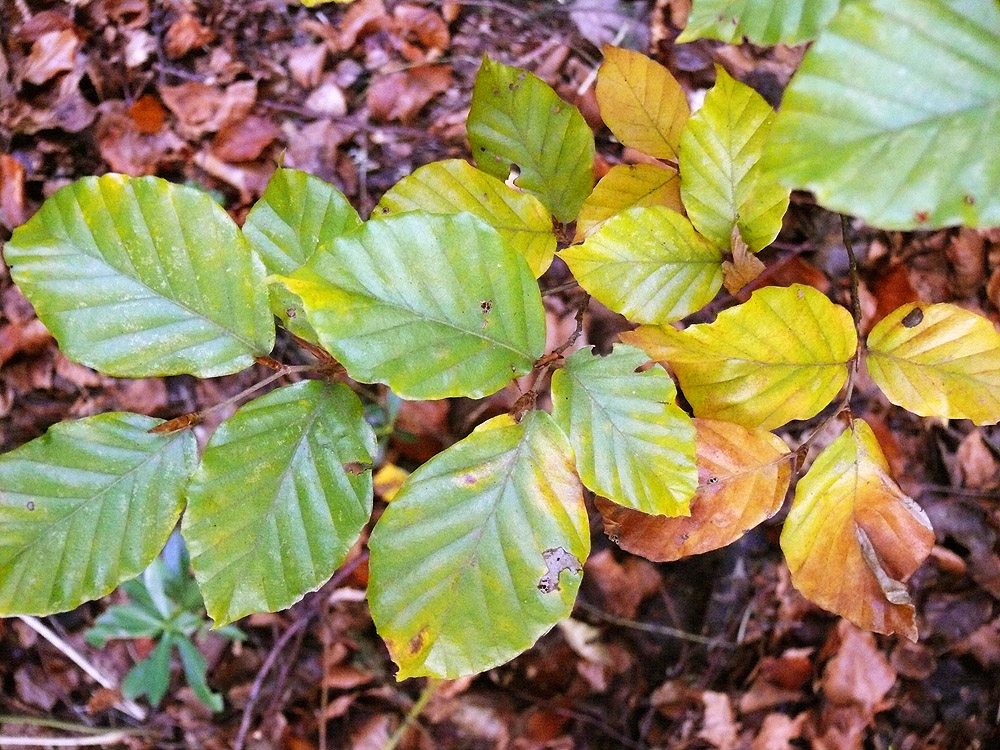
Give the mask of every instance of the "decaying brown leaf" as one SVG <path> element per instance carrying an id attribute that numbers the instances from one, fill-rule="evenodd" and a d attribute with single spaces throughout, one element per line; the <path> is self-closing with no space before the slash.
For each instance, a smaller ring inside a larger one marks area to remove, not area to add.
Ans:
<path id="1" fill-rule="evenodd" d="M 185 13 L 168 28 L 164 41 L 165 51 L 172 60 L 182 57 L 193 50 L 209 43 L 215 38 L 215 32 L 201 24 L 199 20 L 189 13 Z"/>
<path id="2" fill-rule="evenodd" d="M 605 530 L 623 549 L 655 561 L 669 561 L 719 548 L 731 543 L 776 512 L 783 502 L 790 478 L 791 462 L 785 458 L 789 450 L 780 439 L 769 432 L 714 420 L 696 419 L 696 457 L 700 485 L 691 501 L 689 517 L 652 516 L 597 498 L 597 505 L 604 518 Z"/>
<path id="3" fill-rule="evenodd" d="M 60 73 L 73 70 L 80 41 L 71 28 L 57 31 L 51 31 L 41 35 L 33 44 L 30 54 L 26 61 L 21 73 L 24 80 L 35 85 L 42 85 Z"/>
<path id="4" fill-rule="evenodd" d="M 399 71 L 378 78 L 369 86 L 367 98 L 369 110 L 373 119 L 385 121 L 397 120 L 406 123 L 410 122 L 433 97 L 448 90 L 452 82 L 451 66 L 443 65 L 426 65 Z"/>
<path id="5" fill-rule="evenodd" d="M 732 239 L 732 261 L 724 261 L 722 267 L 724 275 L 723 282 L 725 287 L 731 294 L 735 295 L 747 285 L 761 275 L 765 268 L 765 264 L 752 254 L 739 233 L 739 227 L 734 227 Z"/>
<path id="6" fill-rule="evenodd" d="M 191 81 L 174 86 L 161 86 L 160 92 L 163 103 L 177 117 L 179 129 L 186 137 L 196 139 L 207 133 L 212 133 L 246 118 L 252 110 L 256 101 L 256 83 L 252 81 L 238 81 L 223 89 L 200 82 Z"/>

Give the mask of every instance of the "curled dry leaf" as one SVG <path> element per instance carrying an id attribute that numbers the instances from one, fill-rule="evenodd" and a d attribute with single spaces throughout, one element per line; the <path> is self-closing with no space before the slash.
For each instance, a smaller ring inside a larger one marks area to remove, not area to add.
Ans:
<path id="1" fill-rule="evenodd" d="M 196 139 L 207 133 L 215 132 L 228 125 L 248 117 L 256 101 L 256 83 L 252 81 L 237 81 L 223 90 L 204 83 L 191 81 L 175 86 L 161 86 L 160 92 L 163 103 L 177 117 L 180 133 L 189 138 Z"/>
<path id="2" fill-rule="evenodd" d="M 252 116 L 221 129 L 215 137 L 212 148 L 215 155 L 226 162 L 242 162 L 257 159 L 264 151 L 280 134 L 280 130 L 270 119 Z"/>
<path id="3" fill-rule="evenodd" d="M 377 78 L 368 89 L 367 100 L 372 119 L 386 121 L 396 120 L 406 123 L 410 122 L 428 102 L 437 95 L 448 90 L 452 82 L 451 66 L 443 65 L 427 65 L 396 72 Z"/>
<path id="4" fill-rule="evenodd" d="M 738 226 L 734 226 L 732 233 L 732 261 L 724 261 L 722 267 L 724 275 L 723 283 L 729 293 L 736 295 L 748 284 L 755 280 L 765 269 L 764 263 L 751 253 L 740 235 Z"/>
<path id="5" fill-rule="evenodd" d="M 164 42 L 167 56 L 172 59 L 180 58 L 196 48 L 207 44 L 215 38 L 214 32 L 200 23 L 191 13 L 185 13 L 169 27 L 166 33 Z"/>
<path id="6" fill-rule="evenodd" d="M 76 55 L 80 40 L 71 28 L 44 33 L 34 42 L 21 74 L 23 79 L 31 84 L 42 85 L 60 73 L 73 69 Z"/>
<path id="7" fill-rule="evenodd" d="M 906 496 L 890 476 L 888 464 L 869 425 L 858 419 L 821 453 L 796 487 L 795 498 L 781 535 L 781 544 L 796 588 L 811 601 L 865 629 L 886 634 L 899 633 L 915 641 L 917 637 L 913 606 L 903 582 L 915 572 L 934 545 L 934 534 L 926 514 L 913 500 Z"/>
<path id="8" fill-rule="evenodd" d="M 620 506 L 598 497 L 597 506 L 604 518 L 606 533 L 624 549 L 655 561 L 669 561 L 719 548 L 729 544 L 772 515 L 780 508 L 789 484 L 791 468 L 787 447 L 780 438 L 765 430 L 749 429 L 731 423 L 696 418 L 696 456 L 699 479 L 698 489 L 690 503 L 691 516 L 687 517 L 653 516 Z"/>

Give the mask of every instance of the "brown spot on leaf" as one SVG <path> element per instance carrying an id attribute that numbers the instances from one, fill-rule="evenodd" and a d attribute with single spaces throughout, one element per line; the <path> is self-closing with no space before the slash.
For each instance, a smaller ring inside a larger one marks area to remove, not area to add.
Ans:
<path id="1" fill-rule="evenodd" d="M 919 325 L 922 321 L 924 316 L 922 311 L 919 307 L 915 307 L 905 316 L 903 318 L 901 322 L 904 327 L 909 328 L 913 328 Z"/>
<path id="2" fill-rule="evenodd" d="M 968 195 L 964 196 L 964 201 L 967 205 L 971 206 L 975 205 L 975 197 L 970 194 L 966 194 Z"/>
<path id="3" fill-rule="evenodd" d="M 480 303 L 480 307 L 483 313 L 486 314 L 490 312 L 493 304 L 491 300 L 485 300 Z"/>
<path id="4" fill-rule="evenodd" d="M 914 216 L 916 222 L 921 224 L 926 222 L 929 217 L 929 213 L 926 211 L 917 211 Z"/>
<path id="5" fill-rule="evenodd" d="M 348 474 L 355 475 L 359 475 L 373 467 L 359 462 L 349 462 L 342 465 L 344 470 Z"/>
<path id="6" fill-rule="evenodd" d="M 561 547 L 546 549 L 542 554 L 548 572 L 538 581 L 537 588 L 544 593 L 550 593 L 560 589 L 559 576 L 565 570 L 576 573 L 582 573 L 583 567 L 578 558 L 574 555 Z"/>
<path id="7" fill-rule="evenodd" d="M 410 640 L 408 644 L 408 649 L 411 656 L 414 656 L 420 652 L 424 645 L 426 633 L 428 626 L 424 625 L 416 635 L 412 638 Z"/>

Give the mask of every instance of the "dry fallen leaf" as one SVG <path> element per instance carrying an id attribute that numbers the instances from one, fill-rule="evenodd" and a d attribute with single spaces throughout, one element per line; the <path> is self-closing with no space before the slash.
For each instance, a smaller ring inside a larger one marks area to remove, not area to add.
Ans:
<path id="1" fill-rule="evenodd" d="M 685 556 L 706 552 L 729 544 L 775 513 L 783 503 L 790 479 L 791 462 L 784 458 L 789 451 L 780 438 L 765 430 L 751 429 L 716 420 L 696 419 L 696 459 L 700 484 L 690 503 L 691 516 L 685 517 L 652 516 L 620 506 L 598 497 L 596 503 L 604 518 L 605 532 L 625 550 L 659 562 L 676 560 Z"/>
<path id="2" fill-rule="evenodd" d="M 251 116 L 234 124 L 226 126 L 219 130 L 213 142 L 212 152 L 221 159 L 228 162 L 241 162 L 256 160 L 264 151 L 280 134 L 280 130 L 271 120 L 255 116 Z"/>
<path id="3" fill-rule="evenodd" d="M 172 131 L 163 128 L 152 134 L 144 131 L 137 121 L 141 120 L 146 127 L 152 127 L 155 114 L 150 116 L 140 112 L 139 118 L 121 102 L 107 102 L 101 105 L 102 112 L 95 129 L 95 136 L 101 156 L 115 172 L 137 176 L 155 174 L 165 162 L 179 158 L 186 144 Z"/>
<path id="4" fill-rule="evenodd" d="M 731 294 L 735 295 L 747 285 L 761 275 L 765 268 L 765 264 L 752 254 L 739 233 L 739 228 L 734 226 L 733 235 L 731 239 L 733 260 L 723 262 L 722 267 L 724 274 L 723 283 L 725 287 Z"/>
<path id="5" fill-rule="evenodd" d="M 986 488 L 996 486 L 1000 480 L 1000 464 L 984 440 L 982 430 L 975 429 L 964 437 L 958 447 L 956 457 L 964 486 L 974 488 Z"/>
<path id="6" fill-rule="evenodd" d="M 720 750 L 732 750 L 736 744 L 738 733 L 734 712 L 729 698 L 726 694 L 710 691 L 704 691 L 701 696 L 705 706 L 703 726 L 697 736 Z"/>
<path id="7" fill-rule="evenodd" d="M 201 24 L 199 20 L 189 13 L 185 13 L 170 26 L 165 35 L 164 44 L 167 56 L 172 59 L 176 59 L 182 57 L 192 50 L 210 43 L 215 37 L 215 32 Z"/>
<path id="8" fill-rule="evenodd" d="M 25 206 L 24 191 L 25 169 L 17 159 L 7 154 L 0 154 L 0 223 L 10 229 L 19 226 L 28 219 Z"/>
<path id="9" fill-rule="evenodd" d="M 154 134 L 160 131 L 166 120 L 166 111 L 154 95 L 146 94 L 135 101 L 129 109 L 129 113 L 139 132 L 145 134 Z"/>
<path id="10" fill-rule="evenodd" d="M 376 78 L 369 87 L 367 95 L 368 106 L 372 119 L 386 121 L 396 120 L 406 123 L 410 122 L 429 101 L 437 95 L 448 90 L 452 82 L 452 75 L 450 65 L 424 65 L 396 72 Z"/>
<path id="11" fill-rule="evenodd" d="M 60 73 L 73 69 L 80 41 L 72 29 L 65 29 L 58 31 L 53 31 L 43 34 L 34 42 L 21 74 L 24 80 L 36 85 L 42 85 Z"/>
<path id="12" fill-rule="evenodd" d="M 204 83 L 191 81 L 174 86 L 160 86 L 161 99 L 166 106 L 177 118 L 179 131 L 188 139 L 197 139 L 207 133 L 216 132 L 226 126 L 246 118 L 252 110 L 256 101 L 256 83 L 252 81 L 237 81 L 223 90 Z"/>

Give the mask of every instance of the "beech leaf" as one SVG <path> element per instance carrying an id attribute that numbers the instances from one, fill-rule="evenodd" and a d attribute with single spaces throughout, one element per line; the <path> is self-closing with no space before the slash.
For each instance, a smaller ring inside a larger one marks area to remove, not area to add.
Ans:
<path id="1" fill-rule="evenodd" d="M 867 366 L 872 378 L 891 402 L 921 416 L 933 416 L 951 419 L 970 419 L 978 425 L 1000 423 L 1000 334 L 988 319 L 952 304 L 921 305 L 911 303 L 897 308 L 876 325 L 868 336 Z"/>
<path id="2" fill-rule="evenodd" d="M 738 228 L 743 239 L 752 251 L 757 252 L 771 243 L 780 231 L 783 217 L 789 203 L 789 190 L 763 173 L 760 158 L 771 128 L 774 111 L 756 91 L 731 77 L 722 67 L 716 65 L 716 85 L 707 94 L 703 105 L 689 120 L 680 140 L 680 163 L 681 197 L 690 220 L 699 232 L 720 247 L 728 247 L 734 228 Z"/>
<path id="3" fill-rule="evenodd" d="M 810 419 L 827 406 L 845 384 L 848 372 L 847 364 L 857 348 L 857 338 L 850 313 L 812 287 L 796 284 L 789 287 L 765 287 L 754 292 L 748 301 L 720 313 L 714 322 L 694 325 L 681 332 L 671 327 L 644 326 L 620 336 L 623 341 L 643 348 L 655 359 L 668 362 L 696 416 L 733 422 L 751 428 L 774 429 L 794 419 Z"/>
<path id="4" fill-rule="evenodd" d="M 596 356 L 589 347 L 576 352 L 567 359 L 564 368 L 555 372 L 552 381 L 553 418 L 568 436 L 575 452 L 577 469 L 586 487 L 616 503 L 648 513 L 667 516 L 688 515 L 688 502 L 697 484 L 694 451 L 694 428 L 690 419 L 675 403 L 676 389 L 669 375 L 658 366 L 642 372 L 635 371 L 649 360 L 647 353 L 634 347 L 617 345 L 607 357 Z"/>
<path id="5" fill-rule="evenodd" d="M 679 175 L 675 170 L 652 164 L 615 165 L 604 175 L 584 202 L 576 222 L 576 240 L 581 241 L 598 229 L 608 219 L 633 207 L 664 206 L 679 213 L 683 211 L 680 195 Z"/>
<path id="6" fill-rule="evenodd" d="M 382 515 L 371 536 L 369 602 L 373 620 L 399 669 L 397 679 L 424 675 L 449 679 L 479 673 L 514 658 L 571 612 L 590 545 L 588 520 L 569 442 L 547 413 L 531 410 L 519 424 L 505 414 L 481 424 L 471 435 L 440 453 L 411 474 Z"/>
<path id="7" fill-rule="evenodd" d="M 704 306 L 715 296 L 722 284 L 722 256 L 720 251 L 696 232 L 687 219 L 675 211 L 662 206 L 634 208 L 611 218 L 581 244 L 568 247 L 560 253 L 581 286 L 608 308 L 638 322 L 663 323 L 680 319 Z"/>
<path id="8" fill-rule="evenodd" d="M 927 516 L 917 504 L 902 492 L 890 475 L 887 461 L 869 425 L 857 419 L 817 457 L 805 476 L 797 483 L 794 500 L 781 535 L 781 545 L 791 572 L 793 585 L 809 600 L 863 628 L 886 634 L 899 633 L 915 641 L 917 636 L 913 605 L 903 582 L 914 573 L 934 545 L 934 534 Z"/>
<path id="9" fill-rule="evenodd" d="M 765 430 L 745 428 L 731 423 L 695 418 L 698 485 L 690 504 L 690 516 L 677 518 L 651 515 L 617 505 L 599 496 L 596 504 L 604 519 L 605 531 L 612 540 L 627 551 L 657 562 L 670 561 L 720 548 L 733 542 L 776 513 L 782 505 L 790 482 L 791 462 L 787 457 L 788 448 L 780 438 Z"/>
<path id="10" fill-rule="evenodd" d="M 658 158 L 677 158 L 681 130 L 687 121 L 690 111 L 684 91 L 666 68 L 641 53 L 606 45 L 603 49 L 604 61 L 598 71 L 595 91 L 602 117 L 612 132 L 624 145 Z"/>
<path id="11" fill-rule="evenodd" d="M 813 39 L 837 12 L 841 0 L 694 0 L 686 27 L 677 39 L 678 43 L 690 42 L 700 38 L 710 38 L 738 45 L 744 37 L 755 45 L 798 44 Z"/>

